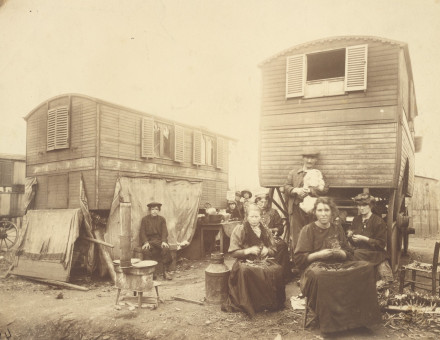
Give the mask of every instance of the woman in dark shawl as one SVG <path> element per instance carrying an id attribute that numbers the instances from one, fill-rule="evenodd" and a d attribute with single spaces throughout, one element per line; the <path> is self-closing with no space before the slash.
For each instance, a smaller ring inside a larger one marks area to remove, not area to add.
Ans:
<path id="1" fill-rule="evenodd" d="M 300 233 L 299 238 L 294 254 L 294 261 L 299 268 L 304 270 L 300 283 L 301 291 L 307 298 L 308 307 L 312 309 L 318 318 L 321 332 L 328 333 L 372 325 L 381 321 L 381 317 L 375 287 L 374 268 L 370 263 L 363 261 L 350 261 L 351 253 L 349 245 L 341 226 L 332 222 L 337 215 L 337 209 L 332 199 L 321 197 L 316 200 L 313 211 L 317 220 L 303 227 Z"/>
<path id="2" fill-rule="evenodd" d="M 248 209 L 248 220 L 241 225 L 237 225 L 231 234 L 229 252 L 236 260 L 232 268 L 229 279 L 229 292 L 228 299 L 222 307 L 223 310 L 230 311 L 241 311 L 246 313 L 251 316 L 260 311 L 268 310 L 272 311 L 282 309 L 286 300 L 282 269 L 274 260 L 267 259 L 275 255 L 275 244 L 271 232 L 260 223 L 261 215 L 259 208 L 255 204 L 251 204 Z"/>
<path id="3" fill-rule="evenodd" d="M 362 193 L 353 198 L 359 210 L 359 215 L 354 218 L 351 227 L 348 232 L 348 238 L 350 243 L 355 247 L 354 254 L 354 259 L 367 261 L 373 264 L 377 271 L 378 285 L 393 283 L 393 276 L 391 268 L 389 264 L 389 257 L 385 249 L 387 241 L 387 227 L 385 221 L 379 216 L 373 213 L 375 199 L 367 193 Z"/>

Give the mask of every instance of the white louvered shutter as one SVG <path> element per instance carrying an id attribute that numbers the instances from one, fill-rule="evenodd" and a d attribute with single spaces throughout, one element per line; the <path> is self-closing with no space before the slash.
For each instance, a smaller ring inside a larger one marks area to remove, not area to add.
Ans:
<path id="1" fill-rule="evenodd" d="M 56 149 L 69 148 L 69 112 L 67 107 L 59 107 L 56 111 L 56 126 L 55 147 Z"/>
<path id="2" fill-rule="evenodd" d="M 216 142 L 216 167 L 220 169 L 224 168 L 224 164 L 225 148 L 225 141 L 223 138 L 219 137 L 217 137 Z"/>
<path id="3" fill-rule="evenodd" d="M 202 163 L 202 158 L 201 151 L 202 153 L 201 147 L 202 139 L 202 135 L 201 131 L 194 131 L 193 134 L 193 164 L 197 165 L 201 165 Z"/>
<path id="4" fill-rule="evenodd" d="M 55 148 L 56 125 L 56 123 L 57 110 L 53 109 L 48 111 L 47 122 L 47 150 L 54 150 Z"/>
<path id="5" fill-rule="evenodd" d="M 154 156 L 154 122 L 153 118 L 148 117 L 144 117 L 142 118 L 141 149 L 141 157 L 146 158 L 153 158 Z"/>
<path id="6" fill-rule="evenodd" d="M 366 90 L 367 86 L 367 67 L 368 49 L 368 45 L 361 45 L 351 46 L 346 48 L 345 71 L 345 76 L 344 91 L 351 91 Z"/>
<path id="7" fill-rule="evenodd" d="M 175 132 L 174 139 L 174 160 L 177 162 L 184 162 L 184 127 L 176 125 L 174 125 L 174 134 Z"/>
<path id="8" fill-rule="evenodd" d="M 286 98 L 290 98 L 304 96 L 304 91 L 306 75 L 306 58 L 305 54 L 296 55 L 287 57 L 286 70 Z"/>

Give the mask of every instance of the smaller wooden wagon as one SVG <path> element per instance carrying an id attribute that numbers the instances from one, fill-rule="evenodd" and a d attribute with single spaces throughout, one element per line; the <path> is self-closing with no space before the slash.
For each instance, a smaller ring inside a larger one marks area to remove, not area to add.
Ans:
<path id="1" fill-rule="evenodd" d="M 23 199 L 24 193 L 25 171 L 25 156 L 23 155 L 0 154 L 0 251 L 6 251 L 14 246 L 18 238 L 18 227 L 21 223 L 21 219 L 24 214 Z"/>

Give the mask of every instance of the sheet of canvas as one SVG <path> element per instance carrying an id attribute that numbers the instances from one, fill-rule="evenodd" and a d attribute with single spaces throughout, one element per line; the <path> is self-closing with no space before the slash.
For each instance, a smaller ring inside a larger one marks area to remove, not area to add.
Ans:
<path id="1" fill-rule="evenodd" d="M 82 220 L 82 214 L 80 209 L 58 209 L 54 210 L 32 210 L 28 211 L 26 216 L 21 239 L 20 238 L 13 274 L 45 279 L 65 281 L 69 280 L 74 243 L 79 235 L 79 230 Z"/>
<path id="2" fill-rule="evenodd" d="M 172 180 L 149 178 L 138 178 L 122 177 L 117 180 L 109 218 L 107 224 L 106 237 L 106 241 L 114 245 L 112 249 L 112 258 L 117 260 L 120 256 L 120 248 L 119 237 L 121 233 L 119 209 L 119 202 L 131 202 L 131 233 L 132 237 L 131 241 L 132 249 L 139 245 L 139 232 L 141 220 L 148 212 L 147 204 L 152 201 L 157 201 L 163 204 L 160 214 L 165 217 L 167 222 L 168 234 L 168 241 L 171 246 L 190 243 L 195 231 L 198 209 L 202 191 L 201 182 L 192 182 L 185 180 Z"/>

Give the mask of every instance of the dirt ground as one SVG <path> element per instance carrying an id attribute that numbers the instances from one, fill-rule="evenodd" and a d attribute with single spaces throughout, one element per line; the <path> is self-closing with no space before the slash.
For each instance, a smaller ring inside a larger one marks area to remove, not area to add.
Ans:
<path id="1" fill-rule="evenodd" d="M 157 309 L 143 308 L 139 310 L 133 307 L 136 303 L 115 306 L 116 289 L 110 281 L 75 275 L 71 282 L 88 288 L 88 291 L 71 290 L 39 283 L 12 276 L 6 279 L 0 279 L 0 323 L 1 339 L 6 338 L 4 332 L 11 332 L 11 339 L 204 339 L 322 339 L 319 329 L 312 323 L 311 327 L 303 330 L 302 324 L 304 316 L 304 310 L 293 310 L 290 303 L 290 297 L 298 295 L 299 289 L 295 280 L 286 286 L 287 298 L 284 311 L 261 313 L 252 319 L 241 313 L 225 313 L 220 310 L 220 306 L 205 304 L 201 305 L 173 300 L 172 296 L 176 296 L 203 302 L 205 295 L 205 268 L 209 265 L 208 261 L 193 261 L 179 259 L 173 281 L 160 281 L 159 295 L 163 301 Z M 360 329 L 333 335 L 334 339 L 381 339 L 414 338 L 433 339 L 437 338 L 436 334 L 414 327 L 410 323 L 400 326 L 388 327 L 388 315 L 383 313 L 384 322 L 373 329 Z M 10 264 L 9 255 L 0 252 L 0 278 L 5 274 Z M 122 294 L 129 298 L 133 296 L 132 292 L 123 291 Z M 228 258 L 225 263 L 231 268 L 233 260 Z M 412 257 L 421 255 L 413 253 Z"/>

